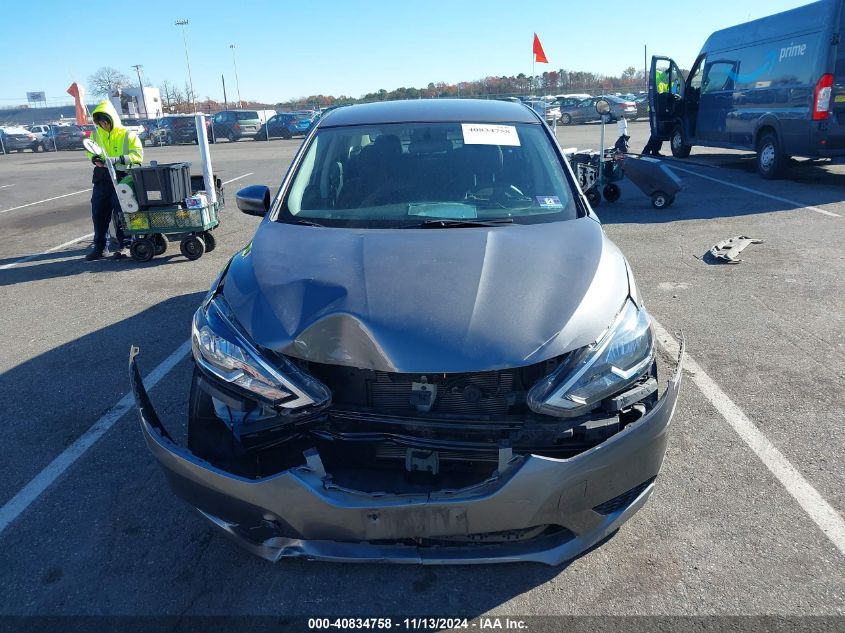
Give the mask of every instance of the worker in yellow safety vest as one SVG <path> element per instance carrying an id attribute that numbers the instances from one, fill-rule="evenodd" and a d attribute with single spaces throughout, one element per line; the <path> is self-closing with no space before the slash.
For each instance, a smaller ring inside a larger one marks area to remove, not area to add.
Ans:
<path id="1" fill-rule="evenodd" d="M 658 137 L 656 127 L 656 118 L 657 112 L 652 112 L 650 118 L 651 132 L 650 137 L 642 153 L 644 155 L 663 156 L 660 152 L 663 143 Z M 669 92 L 669 80 L 667 72 L 660 70 L 656 70 L 655 77 L 655 81 L 658 95 Z"/>
<path id="2" fill-rule="evenodd" d="M 104 100 L 93 110 L 92 117 L 95 127 L 91 137 L 102 149 L 106 159 L 113 164 L 118 182 L 127 176 L 130 167 L 139 166 L 143 160 L 143 146 L 137 134 L 133 131 L 128 130 L 122 125 L 119 115 L 110 101 Z M 115 188 L 104 162 L 103 157 L 87 152 L 88 159 L 94 164 L 92 179 L 93 187 L 91 200 L 94 231 L 93 247 L 85 256 L 85 261 L 92 261 L 103 257 L 106 246 L 109 225 L 113 220 L 113 213 L 120 210 L 120 205 Z M 115 258 L 123 258 L 122 250 L 125 245 L 125 236 L 115 220 L 115 233 L 118 244 L 110 246 Z"/>

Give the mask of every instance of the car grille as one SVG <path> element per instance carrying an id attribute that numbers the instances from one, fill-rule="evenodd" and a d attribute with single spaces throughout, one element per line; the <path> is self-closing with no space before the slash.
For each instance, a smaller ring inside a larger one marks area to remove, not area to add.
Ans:
<path id="1" fill-rule="evenodd" d="M 472 415 L 503 415 L 508 413 L 508 400 L 506 395 L 513 389 L 514 381 L 513 371 L 495 371 L 451 376 L 443 380 L 431 382 L 438 386 L 437 395 L 430 412 Z M 370 385 L 370 395 L 372 406 L 379 410 L 406 411 L 415 409 L 410 403 L 413 381 L 419 381 L 420 377 L 375 372 L 376 378 Z"/>

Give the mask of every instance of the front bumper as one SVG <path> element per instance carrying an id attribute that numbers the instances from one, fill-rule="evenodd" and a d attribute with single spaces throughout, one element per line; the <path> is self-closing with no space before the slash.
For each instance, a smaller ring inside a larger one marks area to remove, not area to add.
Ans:
<path id="1" fill-rule="evenodd" d="M 338 561 L 456 564 L 527 561 L 557 565 L 573 558 L 605 538 L 641 508 L 651 493 L 665 453 L 667 433 L 681 383 L 682 345 L 678 365 L 661 399 L 645 416 L 596 447 L 567 460 L 533 455 L 514 457 L 501 472 L 472 487 L 419 494 L 369 493 L 341 488 L 332 482 L 331 474 L 303 465 L 254 481 L 216 468 L 176 443 L 156 415 L 142 381 L 135 359 L 137 348 L 130 355 L 130 377 L 145 441 L 166 475 L 175 493 L 195 508 L 213 524 L 255 554 L 272 561 L 290 557 Z M 518 535 L 533 531 L 543 534 L 520 540 Z"/>

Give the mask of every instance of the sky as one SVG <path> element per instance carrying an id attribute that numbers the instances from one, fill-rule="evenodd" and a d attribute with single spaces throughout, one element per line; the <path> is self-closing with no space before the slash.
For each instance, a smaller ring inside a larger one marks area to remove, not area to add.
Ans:
<path id="1" fill-rule="evenodd" d="M 101 66 L 113 66 L 137 83 L 134 64 L 141 64 L 144 81 L 158 87 L 164 80 L 184 86 L 188 76 L 182 32 L 175 20 L 189 19 L 185 32 L 194 88 L 199 98 L 223 101 L 222 74 L 229 101 L 238 98 L 274 103 L 314 94 L 358 96 L 383 88 L 424 87 L 430 82 L 454 83 L 501 75 L 532 74 L 532 35 L 537 32 L 550 64 L 535 64 L 536 74 L 563 68 L 618 76 L 627 67 L 643 68 L 644 52 L 672 57 L 683 68 L 689 68 L 708 35 L 719 29 L 809 3 L 805 0 L 638 0 L 622 3 L 563 0 L 520 2 L 512 0 L 322 0 L 318 2 L 235 0 L 171 1 L 147 0 L 134 6 L 96 0 L 78 5 L 85 10 L 73 10 L 70 2 L 53 0 L 31 0 L 27 2 L 6 2 L 2 13 L 3 37 L 0 41 L 0 106 L 25 104 L 27 92 L 44 91 L 50 106 L 71 102 L 65 90 L 74 80 L 84 84 Z"/>

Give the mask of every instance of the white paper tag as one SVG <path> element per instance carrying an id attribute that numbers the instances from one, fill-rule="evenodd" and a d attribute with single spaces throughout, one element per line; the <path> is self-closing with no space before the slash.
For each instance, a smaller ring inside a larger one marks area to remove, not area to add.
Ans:
<path id="1" fill-rule="evenodd" d="M 471 124 L 463 123 L 462 128 L 465 145 L 491 145 L 520 146 L 520 140 L 516 130 L 515 126 L 490 124 Z"/>

